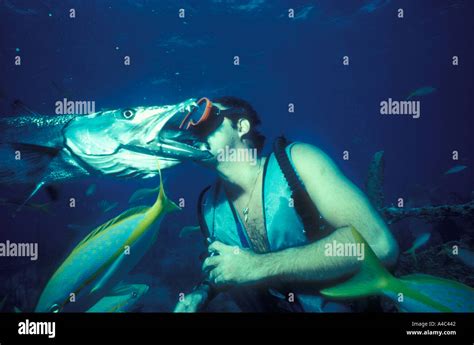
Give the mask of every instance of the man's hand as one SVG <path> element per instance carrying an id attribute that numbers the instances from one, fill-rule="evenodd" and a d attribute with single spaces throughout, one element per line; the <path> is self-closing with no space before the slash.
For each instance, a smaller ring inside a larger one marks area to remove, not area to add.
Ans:
<path id="1" fill-rule="evenodd" d="M 231 246 L 215 241 L 208 247 L 208 251 L 217 255 L 206 258 L 201 269 L 206 273 L 207 272 L 211 282 L 218 286 L 227 285 L 251 283 L 256 282 L 264 278 L 263 270 L 264 266 L 262 265 L 265 255 L 259 255 L 238 247 L 239 246 Z"/>
<path id="2" fill-rule="evenodd" d="M 184 296 L 183 300 L 180 300 L 177 304 L 174 310 L 175 313 L 186 312 L 191 313 L 196 312 L 207 302 L 208 294 L 207 290 L 202 289 L 198 289 Z"/>

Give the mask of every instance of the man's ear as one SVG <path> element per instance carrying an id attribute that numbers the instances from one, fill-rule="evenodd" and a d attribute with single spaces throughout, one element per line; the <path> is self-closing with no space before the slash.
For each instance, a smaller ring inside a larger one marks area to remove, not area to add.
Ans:
<path id="1" fill-rule="evenodd" d="M 243 118 L 242 118 L 238 120 L 237 126 L 239 137 L 240 138 L 246 134 L 250 131 L 250 123 L 247 119 Z"/>

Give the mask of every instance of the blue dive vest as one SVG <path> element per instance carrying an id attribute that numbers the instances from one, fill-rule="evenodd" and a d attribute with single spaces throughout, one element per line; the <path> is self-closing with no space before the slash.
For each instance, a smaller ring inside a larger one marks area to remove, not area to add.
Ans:
<path id="1" fill-rule="evenodd" d="M 262 199 L 264 221 L 266 228 L 270 252 L 279 251 L 291 247 L 301 246 L 309 243 L 302 223 L 294 207 L 290 204 L 291 192 L 284 175 L 273 153 L 268 157 L 263 174 L 263 201 Z M 240 218 L 229 201 L 224 190 L 219 182 L 211 186 L 204 196 L 201 205 L 203 217 L 209 231 L 209 235 L 212 240 L 217 240 L 225 244 L 237 246 L 244 248 L 250 248 L 250 242 L 243 224 Z M 310 294 L 304 293 L 297 293 L 297 288 L 288 290 L 294 293 L 295 297 L 305 312 L 345 312 L 350 311 L 348 307 L 340 303 L 328 302 L 315 292 Z M 273 296 L 285 299 L 288 297 L 269 287 L 270 292 Z M 291 149 L 293 143 L 286 147 L 286 152 L 294 169 L 291 157 Z"/>

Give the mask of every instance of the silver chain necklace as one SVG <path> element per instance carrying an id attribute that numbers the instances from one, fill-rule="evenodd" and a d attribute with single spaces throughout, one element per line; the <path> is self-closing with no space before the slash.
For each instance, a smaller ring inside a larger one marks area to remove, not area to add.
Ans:
<path id="1" fill-rule="evenodd" d="M 243 208 L 242 212 L 244 216 L 244 222 L 246 223 L 248 222 L 249 206 L 253 196 L 254 191 L 256 187 L 258 178 L 259 178 L 262 166 L 262 160 L 260 160 L 258 173 L 257 173 L 253 186 L 251 193 L 248 200 L 247 205 L 245 208 Z"/>

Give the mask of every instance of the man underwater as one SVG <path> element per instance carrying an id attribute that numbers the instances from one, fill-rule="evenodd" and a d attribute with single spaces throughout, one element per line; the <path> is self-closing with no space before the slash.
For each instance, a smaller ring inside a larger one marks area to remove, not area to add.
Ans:
<path id="1" fill-rule="evenodd" d="M 256 112 L 248 102 L 234 97 L 223 97 L 211 101 L 206 98 L 199 100 L 195 108 L 182 120 L 180 128 L 190 130 L 204 138 L 214 158 L 201 163 L 217 172 L 218 178 L 215 184 L 203 191 L 198 204 L 201 231 L 207 236 L 209 255 L 203 262 L 202 269 L 206 278 L 176 305 L 175 312 L 195 312 L 203 309 L 218 292 L 226 291 L 244 312 L 348 312 L 353 310 L 351 305 L 327 300 L 318 294 L 319 290 L 349 277 L 358 270 L 360 259 L 356 255 L 327 250 L 338 244 L 356 244 L 349 226 L 357 228 L 386 267 L 395 265 L 398 255 L 398 245 L 384 222 L 361 190 L 345 177 L 328 155 L 315 146 L 298 142 L 287 145 L 280 139 L 272 153 L 266 157 L 260 155 L 266 138 L 256 129 L 261 122 Z M 253 151 L 258 155 L 247 155 L 250 159 L 238 159 L 222 153 L 240 152 Z"/>

